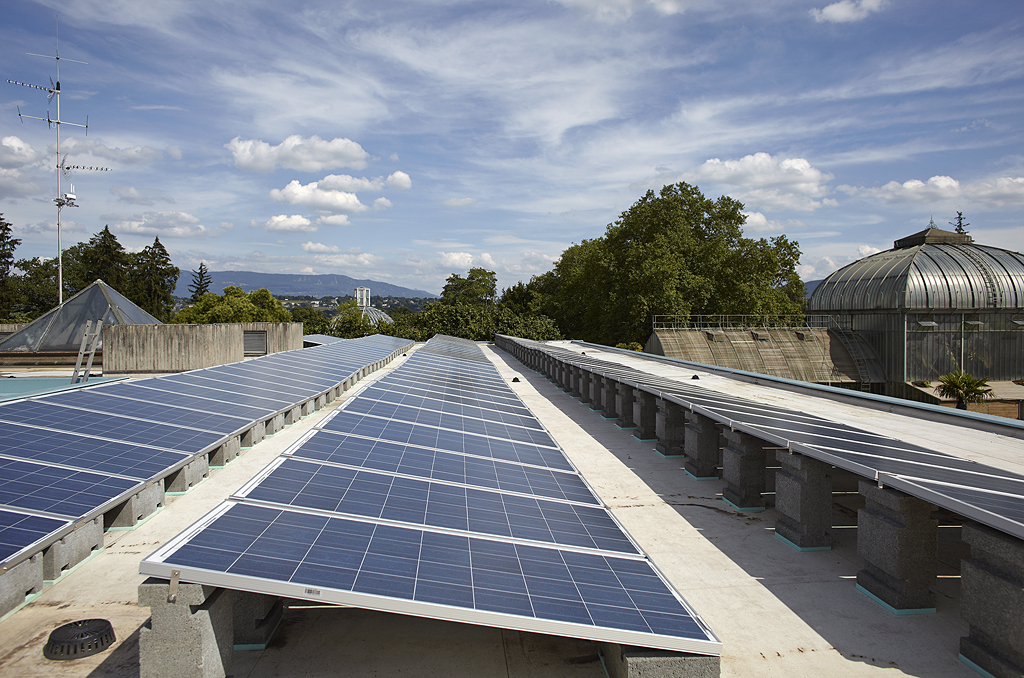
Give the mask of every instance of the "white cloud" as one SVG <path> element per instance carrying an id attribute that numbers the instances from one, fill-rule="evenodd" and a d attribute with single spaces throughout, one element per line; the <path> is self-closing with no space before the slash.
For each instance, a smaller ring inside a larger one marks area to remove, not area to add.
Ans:
<path id="1" fill-rule="evenodd" d="M 350 167 L 356 169 L 364 169 L 369 154 L 357 143 L 346 138 L 337 138 L 326 141 L 315 135 L 305 138 L 299 135 L 291 135 L 278 145 L 274 146 L 260 140 L 246 140 L 236 137 L 224 146 L 233 153 L 235 166 L 240 169 L 249 171 L 272 172 L 276 166 L 306 172 L 313 172 L 342 167 Z"/>
<path id="2" fill-rule="evenodd" d="M 476 255 L 466 252 L 438 252 L 442 266 L 451 269 L 468 269 L 472 267 L 481 266 L 493 269 L 497 268 L 497 264 L 491 255 L 485 252 Z"/>
<path id="3" fill-rule="evenodd" d="M 17 169 L 6 169 L 0 168 L 0 198 L 11 198 L 24 197 L 38 193 L 41 189 L 32 181 L 23 175 L 21 171 Z"/>
<path id="4" fill-rule="evenodd" d="M 0 139 L 0 168 L 13 169 L 24 167 L 34 162 L 38 159 L 39 155 L 32 147 L 31 145 L 16 136 L 7 136 Z"/>
<path id="5" fill-rule="evenodd" d="M 341 251 L 339 247 L 320 243 L 316 243 L 311 241 L 307 241 L 300 246 L 305 252 L 318 254 L 331 253 L 336 253 Z"/>
<path id="6" fill-rule="evenodd" d="M 412 184 L 411 178 L 407 173 L 400 171 L 396 171 L 387 177 L 386 182 L 387 186 L 390 188 L 402 190 L 411 188 Z"/>
<path id="7" fill-rule="evenodd" d="M 110 220 L 110 229 L 118 233 L 151 235 L 165 237 L 174 237 L 191 238 L 217 235 L 200 223 L 199 219 L 186 212 L 147 212 L 140 215 L 134 215 L 123 218 L 100 215 L 105 221 Z"/>
<path id="8" fill-rule="evenodd" d="M 357 192 L 361 190 L 368 191 L 379 191 L 383 189 L 385 184 L 383 178 L 370 179 L 353 177 L 348 175 L 334 175 L 332 174 L 325 177 L 317 182 L 319 188 L 326 190 L 335 190 L 351 192 Z"/>
<path id="9" fill-rule="evenodd" d="M 842 0 L 831 4 L 821 9 L 811 9 L 810 13 L 817 22 L 845 23 L 863 20 L 872 13 L 879 11 L 885 6 L 887 0 Z"/>
<path id="10" fill-rule="evenodd" d="M 681 0 L 556 0 L 561 4 L 569 8 L 582 11 L 589 16 L 599 21 L 610 23 L 616 23 L 628 19 L 634 12 L 643 7 L 647 6 L 651 7 L 660 14 L 665 15 L 681 13 L 692 3 Z"/>
<path id="11" fill-rule="evenodd" d="M 1000 177 L 963 184 L 951 177 L 937 174 L 926 181 L 914 179 L 903 182 L 891 181 L 884 185 L 876 188 L 841 185 L 838 189 L 851 195 L 877 199 L 889 203 L 928 203 L 955 199 L 999 207 L 1019 205 L 1024 205 L 1024 177 Z"/>
<path id="12" fill-rule="evenodd" d="M 315 232 L 318 227 L 313 225 L 309 219 L 300 215 L 277 215 L 272 217 L 263 224 L 258 223 L 255 219 L 249 224 L 253 227 L 258 227 L 262 226 L 266 231 L 281 232 Z"/>
<path id="13" fill-rule="evenodd" d="M 763 214 L 759 212 L 742 212 L 747 218 L 743 227 L 745 231 L 757 233 L 778 232 L 784 230 L 779 221 L 770 220 Z"/>
<path id="14" fill-rule="evenodd" d="M 376 210 L 381 210 L 386 209 L 392 206 L 392 202 L 385 197 L 381 197 L 374 200 L 373 207 Z"/>
<path id="15" fill-rule="evenodd" d="M 161 191 L 153 189 L 145 189 L 141 191 L 136 187 L 118 186 L 115 185 L 110 187 L 110 193 L 118 197 L 119 202 L 138 205 L 151 206 L 158 202 L 175 203 L 174 199 L 166 195 Z"/>
<path id="16" fill-rule="evenodd" d="M 765 210 L 780 210 L 811 211 L 826 205 L 834 205 L 836 201 L 825 198 L 829 188 L 824 184 L 834 177 L 814 167 L 805 158 L 791 158 L 781 159 L 764 152 L 760 152 L 735 160 L 710 159 L 695 170 L 683 175 L 686 181 L 697 182 L 708 181 L 737 188 L 729 193 L 746 204 Z"/>
<path id="17" fill-rule="evenodd" d="M 328 215 L 322 216 L 317 219 L 317 224 L 328 226 L 342 226 L 351 225 L 347 215 L 341 214 L 343 215 Z"/>
<path id="18" fill-rule="evenodd" d="M 373 268 L 378 269 L 386 260 L 380 256 L 362 252 L 359 248 L 350 248 L 349 250 L 338 253 L 326 254 L 317 256 L 317 261 L 326 266 L 337 268 L 348 267 Z"/>
<path id="19" fill-rule="evenodd" d="M 351 214 L 367 210 L 366 206 L 362 204 L 354 193 L 336 190 L 325 190 L 319 187 L 319 181 L 303 185 L 297 180 L 293 180 L 283 189 L 272 189 L 269 196 L 279 202 L 296 205 L 303 205 L 311 209 L 328 212 Z"/>
<path id="20" fill-rule="evenodd" d="M 166 149 L 167 154 L 174 159 L 180 160 L 182 157 L 182 153 L 180 147 L 176 145 L 169 145 Z"/>
<path id="21" fill-rule="evenodd" d="M 468 205 L 477 202 L 475 198 L 452 198 L 442 201 L 444 205 L 453 207 L 462 206 Z"/>
<path id="22" fill-rule="evenodd" d="M 27 225 L 19 230 L 29 233 L 47 234 L 52 233 L 56 233 L 57 228 L 56 221 L 45 220 L 34 224 Z M 76 222 L 67 220 L 62 218 L 61 223 L 61 229 L 62 233 L 73 232 L 88 232 L 85 226 Z"/>
<path id="23" fill-rule="evenodd" d="M 102 159 L 131 165 L 146 164 L 151 162 L 161 156 L 161 152 L 154 148 L 141 145 L 123 148 L 108 146 L 101 141 L 72 137 L 61 141 L 61 151 L 72 156 L 68 164 L 82 164 L 74 161 L 74 156 L 87 155 Z M 55 150 L 51 145 L 50 151 Z"/>

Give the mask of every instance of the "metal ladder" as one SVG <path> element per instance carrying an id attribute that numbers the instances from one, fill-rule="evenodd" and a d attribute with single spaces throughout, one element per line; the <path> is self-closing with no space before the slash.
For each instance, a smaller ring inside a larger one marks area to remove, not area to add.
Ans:
<path id="1" fill-rule="evenodd" d="M 987 262 L 978 253 L 971 250 L 970 247 L 964 247 L 960 251 L 976 265 L 984 280 L 986 288 L 987 298 L 987 306 L 997 308 L 1001 306 L 1002 300 L 1002 289 L 997 283 Z"/>
<path id="2" fill-rule="evenodd" d="M 72 378 L 71 384 L 83 383 L 87 383 L 89 378 L 92 365 L 102 329 L 102 320 L 88 320 L 86 324 L 85 331 L 82 339 L 78 356 Z M 81 382 L 79 382 L 79 377 L 83 361 L 87 353 L 88 356 L 86 365 L 81 377 Z M 93 326 L 95 321 L 95 329 Z"/>

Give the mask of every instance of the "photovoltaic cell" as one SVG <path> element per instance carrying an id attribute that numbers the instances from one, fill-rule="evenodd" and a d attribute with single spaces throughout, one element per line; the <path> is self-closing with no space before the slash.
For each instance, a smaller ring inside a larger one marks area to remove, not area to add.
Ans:
<path id="1" fill-rule="evenodd" d="M 76 519 L 84 517 L 137 486 L 137 480 L 74 470 L 9 459 L 0 459 L 0 504 L 16 508 L 33 510 L 61 515 Z"/>
<path id="2" fill-rule="evenodd" d="M 12 557 L 37 545 L 44 542 L 55 533 L 69 526 L 69 521 L 20 513 L 13 511 L 0 509 L 0 563 L 5 562 Z"/>

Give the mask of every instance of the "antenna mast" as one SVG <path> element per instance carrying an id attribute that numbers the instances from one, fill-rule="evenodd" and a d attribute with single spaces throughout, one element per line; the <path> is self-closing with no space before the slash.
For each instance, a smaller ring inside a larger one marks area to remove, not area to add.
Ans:
<path id="1" fill-rule="evenodd" d="M 63 303 L 62 251 L 61 232 L 61 212 L 64 207 L 76 207 L 73 186 L 70 193 L 63 193 L 61 183 L 62 175 L 70 178 L 70 169 L 109 171 L 109 168 L 70 166 L 66 165 L 66 156 L 62 159 L 60 151 L 60 128 L 61 124 L 84 128 L 88 134 L 88 115 L 85 125 L 62 121 L 60 111 L 60 81 L 59 68 L 61 57 L 59 57 L 59 34 L 55 28 L 55 52 L 53 56 L 30 53 L 25 54 L 45 58 L 53 58 L 56 63 L 56 83 L 52 79 L 49 87 L 36 85 L 8 79 L 8 83 L 24 86 L 48 92 L 48 102 L 54 98 L 56 102 L 56 119 L 51 118 L 48 109 L 46 118 L 22 114 L 18 106 L 19 119 L 23 122 L 25 118 L 47 121 L 49 127 L 56 127 L 56 155 L 57 197 L 53 200 L 57 206 L 57 246 L 58 252 L 57 281 L 59 305 Z M 66 61 L 88 65 L 84 62 L 65 58 Z"/>

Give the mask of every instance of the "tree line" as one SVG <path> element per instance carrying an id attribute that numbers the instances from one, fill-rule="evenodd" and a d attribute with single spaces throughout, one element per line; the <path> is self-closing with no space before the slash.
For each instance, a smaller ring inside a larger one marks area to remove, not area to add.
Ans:
<path id="1" fill-rule="evenodd" d="M 682 182 L 648 192 L 605 229 L 605 235 L 569 246 L 548 272 L 498 292 L 495 273 L 479 267 L 448 277 L 440 298 L 417 312 L 404 306 L 388 310 L 393 322 L 372 323 L 352 300 L 340 305 L 332 318 L 315 308 L 296 307 L 290 314 L 266 289 L 248 293 L 230 286 L 219 295 L 209 291 L 210 277 L 204 263 L 192 274 L 191 305 L 172 316 L 174 288 L 179 274 L 158 239 L 139 254 L 126 253 L 108 228 L 65 252 L 65 291 L 71 294 L 98 277 L 163 321 L 196 323 L 209 322 L 302 321 L 305 334 L 327 334 L 349 338 L 381 333 L 423 341 L 439 333 L 476 340 L 489 340 L 497 333 L 539 340 L 567 337 L 605 344 L 636 347 L 648 340 L 653 315 L 752 315 L 767 319 L 801 314 L 804 287 L 795 270 L 800 256 L 799 244 L 783 236 L 755 239 L 743 237 L 743 203 L 728 197 L 707 199 L 698 188 Z M 3 290 L 11 289 L 5 315 L 41 313 L 56 305 L 55 263 L 48 260 L 12 260 L 16 243 L 5 224 L 0 230 L 0 273 L 4 274 Z M 22 273 L 8 275 L 12 266 Z"/>
<path id="2" fill-rule="evenodd" d="M 107 226 L 85 242 L 81 242 L 63 251 L 63 294 L 65 301 L 99 278 L 134 303 L 161 321 L 168 321 L 173 314 L 174 302 L 173 294 L 180 272 L 173 264 L 167 251 L 157 236 L 152 244 L 137 252 L 127 252 Z M 14 258 L 21 240 L 12 236 L 11 224 L 0 215 L 0 318 L 10 322 L 29 322 L 58 305 L 57 260 L 42 258 Z"/>

